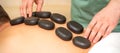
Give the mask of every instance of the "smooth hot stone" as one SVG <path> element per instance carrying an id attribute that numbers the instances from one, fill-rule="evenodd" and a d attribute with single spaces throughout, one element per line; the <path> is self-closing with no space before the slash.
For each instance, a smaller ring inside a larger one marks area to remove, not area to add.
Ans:
<path id="1" fill-rule="evenodd" d="M 73 36 L 72 33 L 65 28 L 63 27 L 58 27 L 55 31 L 56 35 L 61 39 L 65 41 L 70 41 L 71 40 Z"/>
<path id="2" fill-rule="evenodd" d="M 66 21 L 66 17 L 63 15 L 57 13 L 53 13 L 50 17 L 52 21 L 53 21 L 59 24 L 64 24 Z"/>
<path id="3" fill-rule="evenodd" d="M 36 13 L 38 12 L 32 12 L 32 17 L 36 17 Z M 27 17 L 29 17 L 29 14 L 27 14 Z"/>
<path id="4" fill-rule="evenodd" d="M 32 17 L 36 17 L 36 13 L 38 12 L 32 12 Z"/>
<path id="5" fill-rule="evenodd" d="M 77 34 L 78 34 L 82 33 L 84 29 L 82 25 L 74 21 L 69 21 L 67 24 L 68 29 Z"/>
<path id="6" fill-rule="evenodd" d="M 42 29 L 50 30 L 54 29 L 55 25 L 54 23 L 48 20 L 39 20 L 38 23 L 39 27 L 44 28 Z"/>
<path id="7" fill-rule="evenodd" d="M 25 18 L 22 16 L 17 18 L 16 18 L 10 21 L 10 23 L 13 27 L 13 25 L 17 25 L 23 23 Z"/>
<path id="8" fill-rule="evenodd" d="M 75 37 L 73 39 L 73 44 L 78 47 L 81 48 L 86 49 L 90 47 L 91 45 L 90 41 L 87 39 L 83 37 L 79 36 Z"/>
<path id="9" fill-rule="evenodd" d="M 24 22 L 26 25 L 34 25 L 38 24 L 38 22 L 39 18 L 35 17 L 29 17 L 25 19 Z"/>
<path id="10" fill-rule="evenodd" d="M 40 12 L 36 12 L 36 17 L 43 18 L 50 18 L 51 14 L 51 12 L 46 11 L 42 11 Z"/>

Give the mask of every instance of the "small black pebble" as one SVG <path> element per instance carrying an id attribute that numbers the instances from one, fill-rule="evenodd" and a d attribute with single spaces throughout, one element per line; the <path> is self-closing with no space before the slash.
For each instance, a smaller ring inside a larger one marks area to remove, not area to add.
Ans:
<path id="1" fill-rule="evenodd" d="M 73 35 L 72 34 L 72 33 L 65 28 L 64 27 L 61 27 L 57 28 L 55 32 L 58 37 L 65 41 L 70 41 L 71 40 Z"/>
<path id="2" fill-rule="evenodd" d="M 87 39 L 83 37 L 79 36 L 75 37 L 73 39 L 73 44 L 78 47 L 81 48 L 86 49 L 90 47 L 91 46 L 91 42 Z"/>
<path id="3" fill-rule="evenodd" d="M 67 24 L 67 28 L 73 32 L 77 34 L 78 34 L 82 33 L 84 29 L 82 25 L 74 21 L 69 21 Z"/>
<path id="4" fill-rule="evenodd" d="M 36 12 L 36 17 L 43 18 L 50 18 L 51 14 L 51 12 L 46 11 L 42 11 L 40 12 Z"/>
<path id="5" fill-rule="evenodd" d="M 29 17 L 25 19 L 24 22 L 26 25 L 34 25 L 38 24 L 38 22 L 39 18 L 35 17 Z"/>
<path id="6" fill-rule="evenodd" d="M 38 23 L 39 27 L 44 28 L 42 29 L 50 30 L 54 29 L 55 25 L 54 23 L 48 20 L 39 20 Z"/>
<path id="7" fill-rule="evenodd" d="M 50 17 L 52 21 L 53 21 L 59 24 L 64 24 L 66 21 L 66 17 L 63 15 L 57 13 L 53 13 Z"/>
<path id="8" fill-rule="evenodd" d="M 10 21 L 10 23 L 13 27 L 13 25 L 17 25 L 23 23 L 25 18 L 22 16 L 17 18 L 16 18 Z"/>

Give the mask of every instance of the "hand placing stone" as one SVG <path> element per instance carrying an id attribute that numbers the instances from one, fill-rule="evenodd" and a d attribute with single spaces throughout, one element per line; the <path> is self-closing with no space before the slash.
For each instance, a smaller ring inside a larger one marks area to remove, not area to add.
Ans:
<path id="1" fill-rule="evenodd" d="M 91 45 L 90 41 L 85 38 L 80 36 L 76 36 L 75 38 L 74 36 L 73 43 L 74 45 L 81 48 L 86 49 L 90 47 Z"/>
<path id="2" fill-rule="evenodd" d="M 53 13 L 50 17 L 51 20 L 59 24 L 64 24 L 66 21 L 66 17 L 63 15 L 57 13 Z"/>
<path id="3" fill-rule="evenodd" d="M 54 29 L 55 25 L 54 23 L 48 20 L 39 20 L 38 23 L 39 27 L 44 28 L 42 29 L 50 30 Z"/>
<path id="4" fill-rule="evenodd" d="M 45 11 L 39 11 L 41 12 L 36 12 L 36 17 L 43 18 L 50 18 L 51 14 L 51 12 Z"/>
<path id="5" fill-rule="evenodd" d="M 69 21 L 67 24 L 68 29 L 69 29 L 73 32 L 77 34 L 78 34 L 82 33 L 84 29 L 82 25 L 74 21 Z"/>
<path id="6" fill-rule="evenodd" d="M 17 25 L 23 23 L 25 18 L 22 16 L 17 18 L 16 18 L 10 21 L 10 23 L 13 27 L 13 25 Z"/>
<path id="7" fill-rule="evenodd" d="M 26 25 L 34 25 L 38 24 L 38 22 L 39 18 L 35 17 L 29 17 L 25 19 L 24 22 Z"/>
<path id="8" fill-rule="evenodd" d="M 72 34 L 72 33 L 63 27 L 60 27 L 56 29 L 55 32 L 57 36 L 63 40 L 68 41 L 70 41 L 71 40 L 73 35 Z"/>

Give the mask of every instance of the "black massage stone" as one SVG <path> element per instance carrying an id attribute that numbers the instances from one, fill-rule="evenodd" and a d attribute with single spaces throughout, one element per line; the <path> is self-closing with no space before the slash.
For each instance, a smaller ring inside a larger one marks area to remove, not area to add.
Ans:
<path id="1" fill-rule="evenodd" d="M 84 29 L 82 25 L 74 21 L 69 21 L 67 24 L 67 28 L 73 32 L 77 34 L 78 34 L 82 33 Z"/>
<path id="2" fill-rule="evenodd" d="M 83 37 L 79 36 L 75 37 L 73 39 L 73 44 L 78 47 L 81 48 L 86 49 L 90 47 L 91 45 L 90 41 L 87 39 Z"/>
<path id="3" fill-rule="evenodd" d="M 54 29 L 55 25 L 54 23 L 48 20 L 39 20 L 38 23 L 39 27 L 44 28 L 42 29 L 50 30 Z"/>
<path id="4" fill-rule="evenodd" d="M 35 17 L 29 17 L 25 19 L 24 22 L 26 25 L 34 25 L 38 24 L 38 22 L 39 18 Z"/>
<path id="5" fill-rule="evenodd" d="M 17 18 L 16 18 L 10 21 L 10 23 L 13 27 L 13 25 L 17 25 L 23 23 L 25 18 L 22 16 Z"/>
<path id="6" fill-rule="evenodd" d="M 32 12 L 32 17 L 36 17 L 36 13 L 38 12 Z"/>
<path id="7" fill-rule="evenodd" d="M 59 24 L 64 24 L 66 21 L 66 17 L 63 15 L 57 13 L 53 13 L 50 17 L 52 21 L 53 21 Z"/>
<path id="8" fill-rule="evenodd" d="M 71 40 L 73 35 L 72 34 L 72 33 L 65 28 L 63 27 L 58 27 L 55 31 L 56 35 L 60 38 L 65 41 L 70 41 Z"/>
<path id="9" fill-rule="evenodd" d="M 32 12 L 32 17 L 36 17 L 36 13 L 38 12 Z M 29 14 L 27 14 L 27 17 L 29 17 Z"/>
<path id="10" fill-rule="evenodd" d="M 50 18 L 51 14 L 51 12 L 43 11 L 39 12 L 36 12 L 36 17 L 43 18 Z"/>

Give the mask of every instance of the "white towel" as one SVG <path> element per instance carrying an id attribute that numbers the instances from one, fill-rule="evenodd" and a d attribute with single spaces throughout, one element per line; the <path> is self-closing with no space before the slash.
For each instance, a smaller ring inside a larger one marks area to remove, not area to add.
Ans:
<path id="1" fill-rule="evenodd" d="M 120 33 L 111 33 L 111 34 L 107 36 L 107 37 L 103 39 L 99 42 L 94 45 L 92 49 L 91 47 L 91 50 L 87 53 L 120 53 Z"/>

